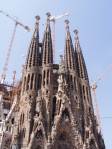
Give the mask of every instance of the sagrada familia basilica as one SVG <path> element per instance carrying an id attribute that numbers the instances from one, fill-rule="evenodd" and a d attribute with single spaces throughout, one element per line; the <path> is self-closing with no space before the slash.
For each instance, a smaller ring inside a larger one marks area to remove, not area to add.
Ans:
<path id="1" fill-rule="evenodd" d="M 94 112 L 90 88 L 90 85 L 87 70 L 85 62 L 80 44 L 78 30 L 74 31 L 75 39 L 72 43 L 72 38 L 70 33 L 69 24 L 68 20 L 65 21 L 65 27 L 66 33 L 65 42 L 64 55 L 60 57 L 60 64 L 55 64 L 53 59 L 54 59 L 51 28 L 50 25 L 50 15 L 48 12 L 47 17 L 46 26 L 43 37 L 43 42 L 40 41 L 39 32 L 39 27 L 40 17 L 36 15 L 36 20 L 34 32 L 32 37 L 27 56 L 25 66 L 20 83 L 20 90 L 15 96 L 17 99 L 17 104 L 15 108 L 13 113 L 14 117 L 12 134 L 9 147 L 7 149 L 72 149 L 105 149 L 104 141 L 101 133 L 98 128 L 98 122 Z M 3 149 L 6 149 L 5 146 Z"/>

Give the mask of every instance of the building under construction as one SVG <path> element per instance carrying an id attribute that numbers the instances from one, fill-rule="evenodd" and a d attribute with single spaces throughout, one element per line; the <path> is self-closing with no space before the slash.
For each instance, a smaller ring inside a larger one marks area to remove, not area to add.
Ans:
<path id="1" fill-rule="evenodd" d="M 72 38 L 70 34 L 69 23 L 68 19 L 65 22 L 65 27 L 66 33 L 65 42 L 64 55 L 60 57 L 60 64 L 55 64 L 53 60 L 54 58 L 53 54 L 54 50 L 52 40 L 53 42 L 52 35 L 50 25 L 50 19 L 51 17 L 49 13 L 47 13 L 47 18 L 45 31 L 43 36 L 43 40 L 41 43 L 39 36 L 39 26 L 40 18 L 38 15 L 36 18 L 35 28 L 28 51 L 28 53 L 24 69 L 22 76 L 22 80 L 17 84 L 13 85 L 9 85 L 2 83 L 0 85 L 0 128 L 1 132 L 0 137 L 0 141 L 1 149 L 105 149 L 104 141 L 101 133 L 97 119 L 95 115 L 92 101 L 89 80 L 87 70 L 84 59 L 79 40 L 78 30 L 74 31 L 76 41 L 72 42 Z"/>

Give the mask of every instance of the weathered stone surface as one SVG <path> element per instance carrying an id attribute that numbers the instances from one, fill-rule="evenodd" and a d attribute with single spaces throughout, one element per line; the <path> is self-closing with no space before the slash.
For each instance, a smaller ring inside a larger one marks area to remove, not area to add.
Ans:
<path id="1" fill-rule="evenodd" d="M 43 43 L 39 44 L 39 17 L 37 17 L 36 25 L 34 34 L 30 46 L 26 64 L 26 67 L 23 75 L 22 88 L 20 99 L 18 115 L 15 121 L 16 124 L 14 130 L 12 142 L 12 148 L 15 143 L 16 149 L 106 149 L 101 135 L 98 131 L 96 124 L 96 119 L 94 113 L 90 91 L 90 88 L 87 71 L 80 45 L 78 36 L 78 32 L 75 32 L 76 38 L 75 47 L 73 47 L 71 36 L 70 34 L 68 21 L 66 21 L 66 33 L 65 54 L 64 59 L 61 59 L 61 63 L 59 66 L 53 63 L 53 51 L 51 34 L 50 23 L 50 14 L 48 13 L 47 23 L 46 28 L 44 35 Z"/>

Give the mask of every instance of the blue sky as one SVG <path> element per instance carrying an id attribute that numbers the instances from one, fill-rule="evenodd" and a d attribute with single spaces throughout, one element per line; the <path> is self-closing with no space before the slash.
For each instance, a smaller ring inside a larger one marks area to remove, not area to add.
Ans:
<path id="1" fill-rule="evenodd" d="M 62 0 L 9 0 L 11 1 L 5 0 L 0 0 L 0 9 L 5 11 L 14 16 L 16 16 L 25 24 L 29 25 L 33 29 L 35 21 L 35 16 L 40 14 L 41 20 L 40 28 L 41 30 L 41 40 L 42 38 L 42 34 L 44 30 L 45 24 L 45 20 L 46 18 L 45 13 L 49 11 L 54 15 L 58 15 L 64 12 L 69 12 L 70 14 L 69 18 L 70 22 L 70 28 L 72 37 L 74 42 L 74 37 L 73 30 L 78 27 L 79 33 L 81 46 L 83 51 L 87 66 L 89 74 L 90 82 L 94 81 L 99 76 L 106 71 L 104 79 L 98 83 L 97 96 L 102 123 L 102 131 L 105 141 L 106 145 L 106 149 L 112 149 L 112 119 L 105 119 L 104 117 L 108 116 L 112 116 L 112 93 L 111 89 L 112 79 L 112 67 L 110 67 L 112 63 L 112 20 L 111 16 L 112 12 L 112 1 L 110 0 Z M 22 28 L 18 26 L 15 39 L 12 50 L 11 57 L 9 65 L 10 70 L 8 72 L 7 77 L 10 82 L 12 78 L 12 74 L 13 70 L 17 70 L 17 79 L 21 74 L 22 70 L 22 66 L 24 63 L 24 58 L 27 52 L 32 33 L 28 33 Z M 1 14 L 0 15 L 0 74 L 1 74 L 6 55 L 6 50 L 7 50 L 12 33 L 14 25 L 14 23 L 10 20 Z M 63 54 L 65 36 L 64 19 L 62 19 L 57 21 L 56 26 L 56 60 L 59 61 L 59 56 L 62 52 Z"/>

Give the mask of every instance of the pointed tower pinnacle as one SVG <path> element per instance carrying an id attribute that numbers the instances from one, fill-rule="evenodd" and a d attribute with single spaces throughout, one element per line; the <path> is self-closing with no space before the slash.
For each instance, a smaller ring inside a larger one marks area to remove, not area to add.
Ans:
<path id="1" fill-rule="evenodd" d="M 65 49 L 65 62 L 67 69 L 75 70 L 75 61 L 74 52 L 74 48 L 72 42 L 72 40 L 69 29 L 69 21 L 67 20 L 65 20 L 66 34 Z"/>
<path id="2" fill-rule="evenodd" d="M 74 30 L 75 38 L 75 50 L 77 50 L 77 52 L 81 52 L 81 49 L 79 40 L 78 33 L 79 33 L 77 29 Z"/>
<path id="3" fill-rule="evenodd" d="M 52 39 L 51 35 L 50 20 L 50 13 L 49 12 L 45 15 L 47 15 L 47 19 L 46 28 L 44 35 L 43 44 L 43 64 L 52 64 L 53 62 L 53 54 Z"/>
<path id="4" fill-rule="evenodd" d="M 39 40 L 39 24 L 40 16 L 36 16 L 35 18 L 36 20 L 35 29 L 33 37 L 34 37 Z"/>
<path id="5" fill-rule="evenodd" d="M 26 61 L 26 69 L 32 67 L 33 66 L 37 66 L 39 61 L 39 23 L 40 17 L 38 16 L 34 17 L 36 18 L 36 21 L 35 28 L 31 42 L 29 49 L 28 54 Z"/>
<path id="6" fill-rule="evenodd" d="M 24 71 L 23 79 L 23 83 L 21 84 L 23 84 L 22 91 L 24 92 L 28 90 L 35 90 L 35 93 L 37 89 L 37 85 L 36 81 L 38 77 L 37 71 L 39 64 L 39 23 L 40 17 L 38 16 L 36 16 L 36 21 L 35 28 L 31 42 L 28 50 L 28 54 L 26 60 L 26 65 Z"/>
<path id="7" fill-rule="evenodd" d="M 75 35 L 75 56 L 77 68 L 77 71 L 80 78 L 88 79 L 88 75 L 87 70 L 85 63 L 85 62 L 82 52 L 79 40 L 78 34 L 78 30 L 76 30 L 74 31 Z"/>

